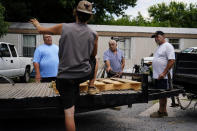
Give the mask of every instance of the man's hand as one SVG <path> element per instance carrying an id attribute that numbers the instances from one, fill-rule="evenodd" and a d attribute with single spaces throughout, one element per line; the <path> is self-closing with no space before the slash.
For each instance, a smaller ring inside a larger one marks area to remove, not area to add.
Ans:
<path id="1" fill-rule="evenodd" d="M 119 72 L 120 77 L 121 76 L 123 72 L 121 72 L 123 71 Z"/>
<path id="2" fill-rule="evenodd" d="M 113 69 L 109 66 L 109 67 L 106 68 L 106 71 L 108 72 Z"/>
<path id="3" fill-rule="evenodd" d="M 121 75 L 122 77 L 122 73 L 124 72 L 119 72 L 114 76 L 120 78 Z"/>
<path id="4" fill-rule="evenodd" d="M 164 78 L 168 73 L 174 64 L 175 60 L 174 59 L 170 59 L 170 61 L 169 59 L 166 67 L 163 72 L 163 73 L 160 74 L 158 78 L 159 79 L 164 79 Z"/>
<path id="5" fill-rule="evenodd" d="M 41 79 L 40 75 L 36 75 L 35 77 L 36 83 L 40 83 Z"/>
<path id="6" fill-rule="evenodd" d="M 37 27 L 36 28 L 40 26 L 40 24 L 38 20 L 34 18 L 35 19 L 30 19 L 30 21 L 29 22 L 35 26 L 33 27 Z"/>
<path id="7" fill-rule="evenodd" d="M 159 79 L 165 79 L 163 78 L 167 75 L 165 73 L 161 73 L 158 78 Z"/>

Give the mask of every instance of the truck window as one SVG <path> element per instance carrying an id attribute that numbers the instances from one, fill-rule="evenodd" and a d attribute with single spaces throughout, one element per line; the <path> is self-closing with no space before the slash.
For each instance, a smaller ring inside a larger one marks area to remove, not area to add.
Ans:
<path id="1" fill-rule="evenodd" d="M 14 47 L 14 45 L 9 45 L 10 51 L 11 49 L 12 57 L 17 57 L 16 51 Z"/>
<path id="2" fill-rule="evenodd" d="M 2 55 L 2 57 L 10 57 L 10 54 L 7 44 L 2 44 L 1 43 L 0 48 Z"/>

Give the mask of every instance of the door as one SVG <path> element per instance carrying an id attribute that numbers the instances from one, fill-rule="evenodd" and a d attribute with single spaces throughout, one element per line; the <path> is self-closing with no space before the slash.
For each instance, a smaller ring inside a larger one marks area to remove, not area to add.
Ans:
<path id="1" fill-rule="evenodd" d="M 1 43 L 0 46 L 1 53 L 0 62 L 0 74 L 10 77 L 11 77 L 16 75 L 16 73 L 14 70 L 13 72 L 14 68 L 13 59 L 10 53 L 10 51 L 7 44 L 3 43 Z"/>
<path id="2" fill-rule="evenodd" d="M 24 75 L 20 73 L 24 73 L 23 69 L 21 68 L 20 67 L 20 60 L 18 56 L 17 57 L 17 53 L 14 45 L 9 45 L 9 47 L 11 54 L 11 61 L 10 59 L 12 66 L 13 70 L 12 71 L 13 75 L 16 76 L 20 74 L 20 75 Z"/>

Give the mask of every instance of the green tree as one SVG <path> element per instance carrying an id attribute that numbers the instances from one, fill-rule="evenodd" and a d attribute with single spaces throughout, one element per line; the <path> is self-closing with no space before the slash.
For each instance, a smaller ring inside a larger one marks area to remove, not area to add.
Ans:
<path id="1" fill-rule="evenodd" d="M 131 20 L 131 24 L 134 26 L 149 26 L 150 22 L 144 18 L 140 12 L 138 12 L 138 16 L 137 16 Z"/>
<path id="2" fill-rule="evenodd" d="M 110 16 L 111 15 L 121 16 L 124 15 L 124 10 L 125 10 L 130 6 L 134 7 L 136 4 L 137 0 L 99 0 L 101 1 L 89 0 L 94 3 L 93 6 L 94 4 L 95 13 L 94 22 L 92 23 L 102 23 L 107 16 L 109 12 Z"/>
<path id="3" fill-rule="evenodd" d="M 147 20 L 142 16 L 140 12 L 138 12 L 138 16 L 132 19 L 131 20 L 130 16 L 126 15 L 124 15 L 120 18 L 116 20 L 115 20 L 113 16 L 109 16 L 108 18 L 107 20 L 106 18 L 102 24 L 117 25 L 133 26 L 148 26 L 150 24 L 148 20 Z"/>
<path id="4" fill-rule="evenodd" d="M 181 2 L 172 2 L 168 5 L 164 3 L 163 3 L 151 6 L 148 10 L 150 18 L 146 19 L 140 14 L 142 13 L 138 13 L 138 16 L 131 19 L 129 16 L 123 16 L 123 17 L 116 20 L 111 16 L 106 19 L 105 20 L 104 24 L 120 25 L 143 26 L 162 27 L 183 27 L 196 28 L 197 26 L 197 5 L 191 4 L 188 5 Z"/>
<path id="5" fill-rule="evenodd" d="M 170 2 L 170 4 L 168 5 L 164 4 L 166 3 L 159 4 L 152 6 L 148 9 L 149 14 L 152 19 L 151 25 L 153 26 L 156 25 L 168 27 L 197 27 L 197 5 L 191 4 L 188 6 L 182 2 Z"/>
<path id="6" fill-rule="evenodd" d="M 5 9 L 1 4 L 0 2 L 0 37 L 1 37 L 6 34 L 8 30 L 8 26 L 9 24 L 8 23 L 4 21 L 4 13 Z"/>
<path id="7" fill-rule="evenodd" d="M 12 21 L 27 22 L 29 18 L 34 17 L 38 18 L 41 22 L 73 22 L 75 18 L 73 16 L 73 9 L 77 4 L 80 0 L 28 0 L 0 0 L 5 8 L 6 8 L 6 20 L 8 21 Z M 118 15 L 116 16 L 122 15 L 124 14 L 123 10 L 127 9 L 129 6 L 133 6 L 133 8 L 136 4 L 137 0 L 88 0 L 93 3 L 93 7 L 94 13 L 95 13 L 94 18 L 91 22 L 92 23 L 98 24 L 103 22 L 106 17 L 108 17 L 108 14 L 112 15 Z"/>

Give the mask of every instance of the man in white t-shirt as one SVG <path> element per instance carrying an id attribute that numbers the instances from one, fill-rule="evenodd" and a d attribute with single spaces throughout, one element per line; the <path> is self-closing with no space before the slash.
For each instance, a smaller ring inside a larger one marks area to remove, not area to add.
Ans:
<path id="1" fill-rule="evenodd" d="M 159 45 L 158 46 L 154 54 L 153 63 L 152 61 L 153 71 L 153 77 L 155 80 L 155 86 L 153 86 L 157 89 L 168 89 L 169 87 L 168 77 L 168 73 L 170 73 L 171 75 L 169 76 L 172 76 L 172 67 L 173 67 L 175 60 L 175 54 L 173 46 L 165 40 L 165 34 L 161 31 L 156 31 L 154 35 L 152 35 L 152 38 L 155 38 L 155 42 Z M 150 117 L 156 118 L 166 116 L 168 116 L 167 109 L 166 110 L 167 104 L 167 98 L 163 98 L 159 100 L 159 110 L 156 112 L 152 112 L 154 113 L 150 114 Z"/>

